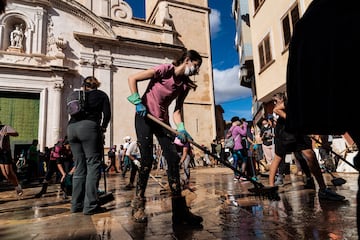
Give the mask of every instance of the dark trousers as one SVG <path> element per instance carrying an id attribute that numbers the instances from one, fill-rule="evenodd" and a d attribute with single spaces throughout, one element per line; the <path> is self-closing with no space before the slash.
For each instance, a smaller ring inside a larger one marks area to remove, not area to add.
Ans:
<path id="1" fill-rule="evenodd" d="M 122 173 L 122 176 L 125 177 L 127 171 L 130 170 L 132 165 L 131 166 L 131 162 L 132 162 L 128 156 L 124 156 L 124 165 Z"/>
<path id="2" fill-rule="evenodd" d="M 29 181 L 39 178 L 38 167 L 38 166 L 37 162 L 29 160 L 27 162 L 28 166 L 27 173 L 27 180 Z"/>
<path id="3" fill-rule="evenodd" d="M 108 173 L 112 166 L 113 167 L 114 167 L 115 172 L 119 172 L 118 171 L 116 167 L 115 161 L 115 157 L 111 157 L 110 160 L 111 160 L 110 165 L 105 169 L 106 173 L 107 171 Z"/>
<path id="4" fill-rule="evenodd" d="M 101 167 L 103 146 L 102 145 L 102 135 L 99 125 L 93 121 L 87 120 L 83 120 L 78 122 L 69 124 L 67 130 L 68 139 L 71 147 L 75 162 L 75 171 L 73 177 L 72 203 L 71 210 L 73 212 L 80 211 L 82 208 L 84 213 L 87 213 L 95 209 L 98 205 L 98 193 L 97 195 L 98 182 L 100 178 L 100 173 Z"/>
<path id="5" fill-rule="evenodd" d="M 57 161 L 55 160 L 49 160 L 47 168 L 47 173 L 46 171 L 45 179 L 47 182 L 50 181 L 54 173 L 56 173 L 58 169 L 57 166 Z"/>
<path id="6" fill-rule="evenodd" d="M 145 197 L 145 192 L 150 172 L 152 168 L 153 160 L 153 135 L 155 135 L 163 151 L 163 155 L 167 162 L 168 168 L 167 172 L 169 185 L 173 196 L 181 196 L 181 190 L 180 179 L 179 166 L 180 158 L 177 153 L 175 145 L 173 143 L 174 138 L 170 132 L 154 122 L 148 118 L 144 118 L 136 114 L 135 121 L 136 132 L 141 156 L 141 167 L 139 173 L 136 189 L 136 196 L 143 198 Z"/>

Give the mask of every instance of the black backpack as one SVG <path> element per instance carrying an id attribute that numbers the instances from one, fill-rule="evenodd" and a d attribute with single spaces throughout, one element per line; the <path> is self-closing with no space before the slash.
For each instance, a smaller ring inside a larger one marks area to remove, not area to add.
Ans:
<path id="1" fill-rule="evenodd" d="M 67 113 L 71 116 L 77 116 L 84 115 L 85 113 L 85 91 L 83 90 L 74 90 L 67 98 L 66 102 L 67 106 Z"/>
<path id="2" fill-rule="evenodd" d="M 108 152 L 108 157 L 115 157 L 116 155 L 117 154 L 113 151 L 111 150 L 109 151 Z"/>

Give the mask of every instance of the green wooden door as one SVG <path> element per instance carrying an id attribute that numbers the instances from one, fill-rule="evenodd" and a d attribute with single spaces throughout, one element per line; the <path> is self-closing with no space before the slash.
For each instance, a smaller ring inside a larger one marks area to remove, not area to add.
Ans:
<path id="1" fill-rule="evenodd" d="M 39 111 L 40 94 L 36 93 L 30 93 L 8 92 L 0 92 L 0 120 L 2 124 L 10 125 L 19 133 L 19 137 L 12 137 L 11 140 L 12 150 L 15 144 L 27 144 L 31 143 L 33 139 L 38 139 Z"/>

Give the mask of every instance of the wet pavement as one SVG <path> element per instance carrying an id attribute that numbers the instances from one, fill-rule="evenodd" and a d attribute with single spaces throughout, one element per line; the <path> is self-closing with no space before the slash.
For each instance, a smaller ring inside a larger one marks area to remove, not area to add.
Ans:
<path id="1" fill-rule="evenodd" d="M 135 190 L 125 191 L 124 186 L 128 183 L 128 178 L 122 178 L 120 174 L 110 173 L 107 178 L 107 189 L 115 195 L 115 200 L 105 205 L 109 211 L 91 216 L 70 212 L 70 199 L 63 199 L 61 191 L 58 184 L 51 184 L 46 195 L 39 199 L 33 197 L 41 188 L 39 184 L 25 186 L 24 193 L 21 199 L 17 198 L 14 190 L 9 188 L 6 183 L 0 183 L 0 240 L 15 240 L 88 239 L 112 239 L 116 240 L 145 239 L 197 239 L 201 240 L 226 239 L 358 239 L 356 227 L 356 211 L 357 173 L 333 173 L 338 177 L 344 178 L 347 182 L 341 186 L 334 187 L 331 182 L 332 178 L 329 174 L 324 174 L 326 181 L 330 187 L 346 197 L 346 201 L 340 202 L 319 201 L 316 191 L 303 188 L 302 177 L 291 174 L 286 176 L 285 185 L 279 188 L 280 201 L 272 201 L 268 199 L 255 196 L 247 190 L 254 185 L 249 182 L 234 182 L 232 171 L 222 167 L 201 167 L 191 170 L 191 184 L 195 191 L 196 197 L 191 204 L 191 211 L 203 217 L 204 221 L 201 228 L 192 228 L 188 226 L 172 228 L 171 198 L 154 179 L 149 179 L 146 210 L 149 216 L 147 224 L 133 223 L 131 216 L 131 210 L 130 203 Z M 160 183 L 166 184 L 167 179 L 163 172 L 154 170 L 152 173 Z M 263 176 L 259 180 L 267 186 L 267 178 Z"/>

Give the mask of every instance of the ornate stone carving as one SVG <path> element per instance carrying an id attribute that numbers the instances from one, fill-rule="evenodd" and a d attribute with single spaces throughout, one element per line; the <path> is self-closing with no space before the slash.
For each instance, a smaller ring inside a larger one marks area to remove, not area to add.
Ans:
<path id="1" fill-rule="evenodd" d="M 169 12 L 169 8 L 168 3 L 164 2 L 160 2 L 159 5 L 159 16 L 161 25 L 165 27 L 170 27 L 171 29 L 174 25 L 172 17 L 170 13 Z"/>
<path id="2" fill-rule="evenodd" d="M 95 62 L 95 66 L 97 67 L 108 68 L 112 67 L 113 63 L 112 62 L 112 58 L 107 56 L 97 56 Z"/>
<path id="3" fill-rule="evenodd" d="M 56 46 L 58 51 L 55 56 L 58 58 L 63 58 L 61 59 L 65 58 L 65 54 L 63 52 L 64 48 L 65 50 L 67 46 L 67 41 L 62 38 L 63 37 L 58 37 L 56 41 L 55 42 Z"/>
<path id="4" fill-rule="evenodd" d="M 133 15 L 131 7 L 125 2 L 122 0 L 117 0 L 119 1 L 114 1 L 112 6 L 111 9 L 111 17 L 116 20 L 128 20 L 132 19 Z"/>
<path id="5" fill-rule="evenodd" d="M 50 16 L 49 14 L 48 19 L 48 27 L 47 32 L 48 30 L 47 36 L 48 34 L 47 43 L 47 54 L 50 56 L 55 56 L 57 51 L 56 46 L 56 40 L 55 36 L 53 32 L 54 28 L 54 25 L 51 14 Z"/>
<path id="6" fill-rule="evenodd" d="M 60 81 L 56 81 L 58 82 L 55 82 L 53 88 L 55 89 L 53 90 L 60 91 L 61 91 L 64 85 L 64 83 Z"/>

